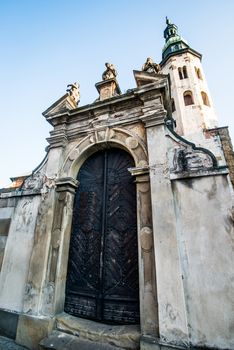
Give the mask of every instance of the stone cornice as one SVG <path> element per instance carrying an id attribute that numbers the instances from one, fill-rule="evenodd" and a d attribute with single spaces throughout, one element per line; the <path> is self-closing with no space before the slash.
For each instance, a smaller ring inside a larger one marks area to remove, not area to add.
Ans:
<path id="1" fill-rule="evenodd" d="M 77 138 L 77 136 L 86 135 L 95 130 L 100 130 L 107 127 L 114 127 L 120 125 L 129 125 L 141 121 L 148 127 L 161 124 L 163 123 L 165 115 L 164 107 L 168 98 L 168 81 L 167 77 L 162 77 L 156 82 L 152 83 L 130 90 L 126 93 L 103 101 L 97 101 L 92 104 L 68 110 L 66 112 L 58 110 L 56 114 L 46 116 L 47 120 L 54 126 L 54 130 L 50 132 L 50 137 L 46 140 L 50 143 L 50 148 L 55 147 L 65 147 L 68 142 Z"/>
<path id="2" fill-rule="evenodd" d="M 93 116 L 106 113 L 111 114 L 121 110 L 125 110 L 133 108 L 137 105 L 143 104 L 147 99 L 146 95 L 152 98 L 152 96 L 160 98 L 160 96 L 162 93 L 161 89 L 166 89 L 168 83 L 166 78 L 163 78 L 157 82 L 148 84 L 141 87 L 129 90 L 127 93 L 107 99 L 103 101 L 98 101 L 91 104 L 65 111 L 59 112 L 53 115 L 47 116 L 47 121 L 54 126 L 63 123 L 70 124 L 79 121 L 79 122 L 87 120 L 92 118 Z M 125 109 L 126 102 L 128 105 Z"/>
<path id="3" fill-rule="evenodd" d="M 151 113 L 147 113 L 145 114 L 140 118 L 145 125 L 146 129 L 147 128 L 159 125 L 165 124 L 165 119 L 167 114 L 165 110 L 163 109 L 159 109 L 158 111 Z"/>
<path id="4" fill-rule="evenodd" d="M 47 141 L 50 145 L 49 147 L 51 148 L 64 147 L 66 146 L 67 142 L 67 136 L 63 133 L 53 135 L 51 132 L 51 137 L 50 137 L 46 139 Z"/>
<path id="5" fill-rule="evenodd" d="M 129 168 L 128 171 L 132 174 L 130 175 L 138 177 L 143 176 L 148 176 L 149 172 L 149 167 L 150 166 L 146 165 L 142 167 Z"/>
<path id="6" fill-rule="evenodd" d="M 59 192 L 69 192 L 73 194 L 75 193 L 77 186 L 78 188 L 79 183 L 78 181 L 71 177 L 67 177 L 63 178 L 60 178 L 55 181 L 56 187 L 56 191 Z"/>

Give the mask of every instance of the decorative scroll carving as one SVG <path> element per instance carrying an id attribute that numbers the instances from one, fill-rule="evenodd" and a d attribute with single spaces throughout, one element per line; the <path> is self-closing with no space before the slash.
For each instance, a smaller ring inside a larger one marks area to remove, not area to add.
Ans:
<path id="1" fill-rule="evenodd" d="M 217 164 L 217 160 L 213 153 L 207 149 L 202 147 L 198 147 L 193 143 L 185 139 L 179 135 L 174 131 L 174 120 L 171 118 L 166 118 L 166 126 L 170 132 L 168 135 L 174 142 L 177 146 L 171 148 L 168 153 L 170 166 L 170 172 L 175 178 L 187 176 L 191 175 L 194 176 L 197 172 L 198 176 L 201 172 L 214 171 L 220 168 Z"/>
<path id="2" fill-rule="evenodd" d="M 192 150 L 180 149 L 174 149 L 173 165 L 170 170 L 175 173 L 184 172 L 192 172 L 202 170 L 209 170 L 213 169 L 213 163 L 212 159 L 209 154 L 205 153 L 201 151 Z"/>

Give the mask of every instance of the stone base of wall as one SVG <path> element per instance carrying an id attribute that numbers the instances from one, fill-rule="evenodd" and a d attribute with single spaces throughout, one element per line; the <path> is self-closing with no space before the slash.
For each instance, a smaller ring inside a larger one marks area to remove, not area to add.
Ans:
<path id="1" fill-rule="evenodd" d="M 16 337 L 16 343 L 20 345 L 26 346 L 28 348 L 32 350 L 37 350 L 41 349 L 39 345 L 40 341 L 44 338 L 48 336 L 52 331 L 54 326 L 54 319 L 52 318 L 43 318 L 35 317 L 24 315 L 19 315 L 18 325 Z"/>
<path id="2" fill-rule="evenodd" d="M 16 338 L 16 334 L 18 322 L 19 315 L 18 314 L 3 310 L 0 310 L 0 335 L 9 338 L 14 339 Z"/>
<path id="3" fill-rule="evenodd" d="M 140 342 L 140 350 L 173 350 L 179 349 L 177 350 L 182 350 L 189 349 L 185 347 L 168 344 L 161 342 L 160 339 L 151 337 L 152 336 L 142 336 Z"/>

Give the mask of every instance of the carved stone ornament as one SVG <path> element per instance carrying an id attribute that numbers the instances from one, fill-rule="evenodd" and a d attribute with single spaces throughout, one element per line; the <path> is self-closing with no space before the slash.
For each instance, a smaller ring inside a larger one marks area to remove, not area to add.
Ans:
<path id="1" fill-rule="evenodd" d="M 186 172 L 194 172 L 202 170 L 211 170 L 213 167 L 213 161 L 210 155 L 201 151 L 197 150 L 175 149 L 174 151 L 173 164 L 172 168 L 170 170 L 175 173 Z"/>
<path id="2" fill-rule="evenodd" d="M 143 227 L 140 232 L 140 237 L 141 247 L 144 252 L 150 252 L 152 248 L 153 244 L 152 233 L 152 229 L 146 226 L 147 227 Z"/>
<path id="3" fill-rule="evenodd" d="M 170 168 L 170 177 L 175 178 L 191 176 L 200 176 L 201 173 L 206 173 L 209 171 L 217 171 L 218 167 L 217 160 L 213 153 L 207 149 L 202 147 L 198 147 L 193 143 L 187 140 L 176 133 L 174 129 L 174 120 L 168 117 L 165 121 L 169 132 L 168 135 L 173 142 L 176 147 L 171 148 L 168 153 Z"/>
<path id="4" fill-rule="evenodd" d="M 41 189 L 43 185 L 43 181 L 44 175 L 40 173 L 35 173 L 37 174 L 33 174 L 25 180 L 23 187 L 24 190 L 36 190 Z"/>
<path id="5" fill-rule="evenodd" d="M 55 187 L 55 177 L 46 177 L 46 175 L 43 183 L 43 186 L 41 190 L 42 199 L 44 200 L 47 196 L 49 191 L 53 188 Z"/>
<path id="6" fill-rule="evenodd" d="M 72 151 L 69 155 L 69 159 L 72 161 L 78 158 L 79 154 L 79 149 L 76 149 Z"/>
<path id="7" fill-rule="evenodd" d="M 134 149 L 138 147 L 138 140 L 136 138 L 132 137 L 128 137 L 126 140 L 126 144 L 130 149 Z"/>
<path id="8" fill-rule="evenodd" d="M 18 230 L 22 230 L 22 227 L 28 226 L 32 221 L 33 219 L 33 199 L 31 198 L 29 199 L 27 199 L 21 202 L 19 208 L 19 212 L 17 224 L 16 228 L 17 232 Z"/>

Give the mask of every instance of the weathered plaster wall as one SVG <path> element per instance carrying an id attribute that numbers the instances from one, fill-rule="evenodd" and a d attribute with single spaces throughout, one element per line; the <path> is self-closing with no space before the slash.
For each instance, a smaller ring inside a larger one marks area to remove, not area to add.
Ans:
<path id="1" fill-rule="evenodd" d="M 169 169 L 166 156 L 167 152 L 167 140 L 165 136 L 165 127 L 163 123 L 160 125 L 156 125 L 147 128 L 147 136 L 148 142 L 151 188 L 153 226 L 155 250 L 157 288 L 159 318 L 159 323 L 160 339 L 164 342 L 182 346 L 187 346 L 189 342 L 184 292 L 181 276 L 182 275 L 176 229 L 176 220 L 173 202 L 173 197 L 170 178 L 169 177 Z M 157 147 L 155 147 L 155 139 L 157 142 Z"/>
<path id="2" fill-rule="evenodd" d="M 232 205 L 230 191 L 226 175 L 178 180 L 172 182 L 177 231 L 177 241 L 179 246 L 181 269 L 182 273 L 181 277 L 183 284 L 186 307 L 188 327 L 190 339 L 193 345 L 226 348 L 234 348 L 234 284 L 233 263 L 234 257 L 234 241 L 233 222 L 231 214 Z"/>
<path id="3" fill-rule="evenodd" d="M 18 201 L 11 223 L 5 250 L 0 277 L 0 308 L 16 311 L 22 311 L 24 294 L 28 271 L 29 262 L 34 238 L 34 231 L 38 208 L 40 200 L 40 196 L 28 196 L 18 199 Z M 13 211 L 13 208 L 6 208 L 5 211 Z"/>
<path id="4" fill-rule="evenodd" d="M 228 127 L 221 127 L 214 130 L 213 129 L 213 133 L 218 134 L 220 138 L 225 158 L 229 169 L 229 173 L 232 184 L 234 187 L 234 156 L 233 147 L 231 139 L 229 132 Z"/>
<path id="5" fill-rule="evenodd" d="M 0 272 L 4 255 L 5 249 L 6 244 L 10 226 L 11 220 L 11 218 L 14 212 L 14 206 L 8 206 L 10 203 L 9 204 L 7 200 L 0 200 Z"/>

